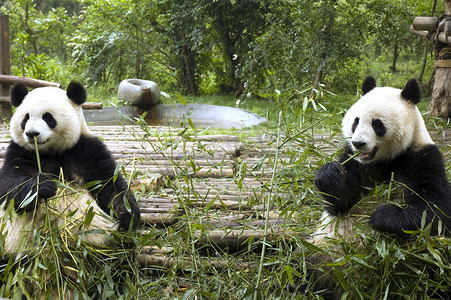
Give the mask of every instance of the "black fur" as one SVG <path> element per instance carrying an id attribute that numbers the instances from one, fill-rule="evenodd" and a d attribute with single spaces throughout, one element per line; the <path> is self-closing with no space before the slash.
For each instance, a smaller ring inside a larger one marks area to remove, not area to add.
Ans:
<path id="1" fill-rule="evenodd" d="M 379 119 L 376 119 L 372 120 L 372 127 L 375 132 L 377 136 L 382 137 L 386 134 L 386 128 L 383 122 Z"/>
<path id="2" fill-rule="evenodd" d="M 10 95 L 11 102 L 13 106 L 19 106 L 22 102 L 27 94 L 28 94 L 28 90 L 25 84 L 21 83 L 16 83 L 11 90 Z"/>
<path id="3" fill-rule="evenodd" d="M 357 117 L 356 117 L 352 125 L 351 129 L 353 133 L 354 133 L 359 123 L 360 119 Z"/>
<path id="4" fill-rule="evenodd" d="M 57 179 L 62 170 L 67 181 L 73 181 L 81 179 L 83 184 L 95 181 L 101 181 L 101 185 L 94 185 L 89 191 L 99 205 L 106 213 L 110 213 L 110 202 L 119 221 L 119 228 L 126 231 L 131 223 L 134 229 L 140 224 L 140 212 L 133 194 L 127 188 L 127 182 L 119 173 L 114 181 L 115 171 L 115 163 L 110 153 L 99 139 L 92 137 L 82 137 L 77 144 L 71 149 L 60 155 L 50 154 L 41 154 L 40 159 L 42 174 L 39 174 L 35 153 L 27 150 L 12 141 L 8 147 L 4 163 L 0 171 L 0 202 L 14 200 L 15 209 L 19 211 L 34 209 L 36 203 L 30 203 L 25 207 L 19 207 L 31 190 L 34 194 L 39 180 L 39 198 L 49 198 L 55 195 L 57 186 L 53 179 Z M 124 203 L 124 195 L 128 202 L 132 212 L 128 212 Z"/>
<path id="5" fill-rule="evenodd" d="M 420 102 L 421 98 L 421 93 L 419 85 L 416 79 L 410 79 L 406 84 L 404 88 L 401 93 L 402 98 L 408 101 L 411 101 L 416 104 Z"/>
<path id="6" fill-rule="evenodd" d="M 451 233 L 451 189 L 447 180 L 442 156 L 437 146 L 430 145 L 420 149 L 409 149 L 391 161 L 368 164 L 361 164 L 355 160 L 349 161 L 343 165 L 341 163 L 348 159 L 353 152 L 347 147 L 338 162 L 328 163 L 319 169 L 315 181 L 316 186 L 324 194 L 324 198 L 330 203 L 325 209 L 332 215 L 344 214 L 360 199 L 365 187 L 373 187 L 378 183 L 390 180 L 393 172 L 394 180 L 405 185 L 403 193 L 406 206 L 402 208 L 391 204 L 385 204 L 378 207 L 371 215 L 370 222 L 374 229 L 384 232 L 393 233 L 399 236 L 406 237 L 404 230 L 416 230 L 420 228 L 423 211 L 427 212 L 427 223 L 432 223 L 432 234 L 438 234 L 438 221 L 441 220 L 448 234 Z"/>
<path id="7" fill-rule="evenodd" d="M 87 97 L 86 91 L 83 85 L 80 83 L 76 81 L 71 81 L 67 88 L 67 94 L 68 98 L 78 105 L 82 104 L 86 101 Z"/>
<path id="8" fill-rule="evenodd" d="M 368 76 L 364 81 L 362 85 L 362 89 L 363 95 L 364 95 L 376 87 L 376 79 L 374 77 L 370 76 Z"/>

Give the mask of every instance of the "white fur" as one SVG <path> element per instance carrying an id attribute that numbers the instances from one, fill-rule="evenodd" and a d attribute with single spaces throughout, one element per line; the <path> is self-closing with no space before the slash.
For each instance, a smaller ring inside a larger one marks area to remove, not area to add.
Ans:
<path id="1" fill-rule="evenodd" d="M 92 198 L 88 196 L 85 192 L 78 191 L 60 190 L 57 196 L 37 206 L 37 210 L 19 214 L 14 213 L 13 210 L 2 207 L 0 209 L 0 215 L 1 231 L 3 235 L 7 235 L 7 240 L 5 240 L 4 251 L 5 254 L 14 254 L 22 251 L 26 252 L 30 251 L 27 244 L 31 241 L 36 229 L 44 230 L 45 219 L 48 214 L 50 222 L 57 222 L 61 237 L 73 242 L 77 242 L 78 238 L 82 236 L 82 241 L 100 246 L 105 244 L 108 237 L 108 233 L 96 232 L 88 232 L 95 229 L 106 230 L 116 230 L 117 226 L 112 219 L 101 210 Z M 91 208 L 95 214 L 91 222 L 86 227 L 83 223 L 88 212 Z"/>
<path id="2" fill-rule="evenodd" d="M 371 152 L 377 147 L 377 151 L 373 160 L 363 160 L 356 158 L 362 163 L 366 163 L 392 159 L 409 147 L 418 148 L 433 143 L 420 112 L 414 103 L 401 98 L 401 90 L 389 87 L 376 87 L 361 98 L 350 108 L 343 119 L 342 123 L 343 135 L 355 152 L 359 151 L 353 147 L 352 142 L 365 142 L 367 145 L 360 151 L 365 152 Z M 387 131 L 383 137 L 378 137 L 372 127 L 372 120 L 380 119 L 383 123 Z M 352 132 L 352 126 L 356 117 L 360 119 L 359 124 L 353 134 Z"/>
<path id="3" fill-rule="evenodd" d="M 336 239 L 341 237 L 345 238 L 348 243 L 355 242 L 357 241 L 357 239 L 354 227 L 356 223 L 356 217 L 350 214 L 340 217 L 335 217 L 326 212 L 322 212 L 320 225 L 316 228 L 315 232 L 311 237 L 310 242 L 318 246 L 328 246 L 328 239 Z"/>
<path id="4" fill-rule="evenodd" d="M 50 152 L 60 153 L 74 146 L 78 142 L 80 135 L 92 135 L 87 126 L 82 112 L 82 108 L 69 100 L 64 90 L 53 87 L 44 87 L 35 89 L 28 94 L 20 105 L 11 119 L 11 132 L 12 138 L 16 143 L 25 148 L 34 151 L 35 146 L 34 140 L 27 137 L 26 133 L 32 131 L 36 131 L 40 133 L 37 139 L 39 151 L 43 153 Z M 50 128 L 42 118 L 46 112 L 50 112 L 57 121 L 56 128 Z M 30 117 L 24 129 L 20 125 L 28 112 Z"/>

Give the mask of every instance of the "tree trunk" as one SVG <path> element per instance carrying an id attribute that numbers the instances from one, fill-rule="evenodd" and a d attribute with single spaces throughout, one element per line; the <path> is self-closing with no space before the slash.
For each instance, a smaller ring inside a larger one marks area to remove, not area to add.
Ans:
<path id="1" fill-rule="evenodd" d="M 451 118 L 451 85 L 449 84 L 451 81 L 451 68 L 447 67 L 436 67 L 435 81 L 430 103 L 428 109 L 431 115 L 436 117 Z M 435 57 L 436 61 L 447 60 L 451 60 L 451 50 L 450 54 L 441 54 L 442 50 L 451 46 L 439 43 L 435 47 Z M 451 0 L 444 0 L 447 15 L 451 14 Z"/>
<path id="2" fill-rule="evenodd" d="M 323 65 L 322 63 L 320 67 L 318 67 L 317 71 L 313 85 L 313 87 L 310 94 L 310 98 L 313 99 L 314 99 L 316 95 L 316 91 L 318 90 L 320 85 L 323 78 Z"/>
<path id="3" fill-rule="evenodd" d="M 327 22 L 323 22 L 326 24 L 323 29 L 319 33 L 320 39 L 323 41 L 318 50 L 321 60 L 316 73 L 315 78 L 310 95 L 310 98 L 314 99 L 316 95 L 316 91 L 318 90 L 320 85 L 323 80 L 324 72 L 327 62 L 329 54 L 328 53 L 328 46 L 326 41 L 329 40 L 329 35 L 331 34 L 331 30 L 335 20 L 336 14 L 336 10 L 335 5 L 337 1 L 336 0 L 324 1 L 324 10 L 323 17 L 327 18 Z"/>
<path id="4" fill-rule="evenodd" d="M 424 40 L 424 46 L 423 53 L 422 66 L 420 70 L 420 72 L 418 76 L 418 81 L 423 92 L 425 91 L 425 89 L 423 83 L 423 79 L 427 61 L 427 56 L 429 52 L 430 47 L 430 43 L 428 38 L 423 38 Z M 433 6 L 431 14 L 432 17 L 433 15 L 434 17 L 436 8 L 437 2 L 437 0 L 435 0 Z"/>
<path id="5" fill-rule="evenodd" d="M 141 76 L 141 55 L 139 47 L 140 41 L 139 30 L 137 27 L 135 37 L 136 35 L 136 47 L 135 52 L 136 50 L 135 56 L 136 60 L 135 61 L 135 78 L 140 78 Z"/>
<path id="6" fill-rule="evenodd" d="M 223 44 L 224 58 L 226 61 L 226 73 L 229 81 L 224 83 L 227 85 L 231 84 L 234 94 L 239 88 L 242 83 L 241 79 L 236 77 L 236 69 L 242 57 L 235 57 L 236 53 L 236 44 L 237 42 L 236 38 L 233 38 L 231 32 L 229 32 L 228 27 L 225 25 L 227 22 L 223 20 L 224 15 L 219 14 L 216 19 L 216 28 L 218 28 L 220 38 Z"/>
<path id="7" fill-rule="evenodd" d="M 396 72 L 397 71 L 396 68 L 397 60 L 399 56 L 398 43 L 398 41 L 396 40 L 394 48 L 393 57 L 393 62 L 391 68 L 392 72 Z"/>
<path id="8" fill-rule="evenodd" d="M 6 15 L 1 15 L 0 18 L 0 70 L 0 74 L 5 75 L 10 75 L 10 53 L 9 30 L 9 17 Z M 6 119 L 10 119 L 12 115 L 12 108 L 10 102 L 0 103 L 0 117 L 2 120 Z M 9 96 L 10 85 L 4 83 L 0 85 L 0 96 L 7 97 Z"/>
<path id="9" fill-rule="evenodd" d="M 187 93 L 191 95 L 198 95 L 198 87 L 196 82 L 195 73 L 195 68 L 194 55 L 190 48 L 187 46 L 183 46 L 182 48 L 183 66 L 182 68 L 185 85 L 187 89 Z"/>

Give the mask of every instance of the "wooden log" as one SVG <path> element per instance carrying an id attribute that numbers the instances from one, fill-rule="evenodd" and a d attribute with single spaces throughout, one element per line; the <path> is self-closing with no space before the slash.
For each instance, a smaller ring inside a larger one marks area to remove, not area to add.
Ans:
<path id="1" fill-rule="evenodd" d="M 153 144 L 145 142 L 135 141 L 129 141 L 119 140 L 116 136 L 116 140 L 104 140 L 111 151 L 121 151 L 129 153 L 140 153 L 144 154 L 155 153 L 161 153 L 170 157 L 172 153 L 183 153 L 187 156 L 192 154 L 189 152 L 208 154 L 212 157 L 216 152 L 229 154 L 234 157 L 238 157 L 244 149 L 243 143 L 204 143 L 201 148 L 199 144 L 200 143 L 190 142 L 177 143 L 176 140 L 173 145 L 165 145 Z"/>
<path id="2" fill-rule="evenodd" d="M 6 15 L 0 15 L 0 74 L 5 74 L 0 76 L 8 76 L 7 74 L 10 74 L 10 52 L 9 29 L 9 17 Z M 0 104 L 0 119 L 7 119 L 11 118 L 12 114 L 12 106 L 9 101 L 4 103 L 3 100 Z M 0 86 L 0 96 L 5 97 L 9 97 L 9 85 L 1 83 Z"/>
<path id="3" fill-rule="evenodd" d="M 186 203 L 187 206 L 192 207 L 206 207 L 207 205 L 212 209 L 243 210 L 247 210 L 251 209 L 255 210 L 259 210 L 263 209 L 263 205 L 255 205 L 251 206 L 246 203 L 246 201 L 228 200 L 222 200 L 220 195 L 209 199 L 201 200 L 192 199 L 190 203 Z M 159 208 L 165 208 L 167 213 L 168 212 L 173 209 L 177 206 L 179 206 L 178 202 L 174 200 L 165 199 L 159 198 L 154 198 L 149 200 L 141 199 L 139 204 L 140 208 L 149 212 L 153 212 L 157 210 L 163 211 Z M 216 201 L 212 202 L 215 197 Z"/>
<path id="4" fill-rule="evenodd" d="M 231 228 L 240 226 L 244 225 L 250 227 L 257 227 L 261 228 L 265 226 L 265 220 L 257 220 L 246 222 L 238 222 L 230 220 L 210 220 L 209 225 L 216 227 L 226 227 Z M 279 225 L 281 225 L 285 223 L 285 219 L 278 219 L 274 220 L 268 220 L 268 225 L 272 227 Z"/>
<path id="5" fill-rule="evenodd" d="M 222 248 L 238 249 L 244 247 L 246 242 L 251 240 L 256 241 L 260 240 L 264 235 L 264 229 L 259 229 L 251 230 L 235 229 L 231 230 L 227 229 L 228 230 L 213 230 L 205 232 L 197 231 L 193 234 L 197 239 L 199 243 L 204 244 L 210 242 L 219 247 Z M 284 234 L 289 234 L 293 232 L 287 231 L 283 231 L 281 227 L 279 230 L 272 230 L 268 231 L 267 237 L 267 241 L 269 241 L 277 238 Z"/>
<path id="6" fill-rule="evenodd" d="M 172 213 L 141 213 L 141 219 L 146 222 L 150 224 L 152 224 L 168 226 L 172 225 L 178 222 L 178 216 Z"/>
<path id="7" fill-rule="evenodd" d="M 163 185 L 163 181 L 164 179 L 162 175 L 160 174 L 148 174 L 147 173 L 146 178 L 141 178 L 137 180 L 134 181 L 131 187 L 131 189 L 137 191 L 137 190 L 141 190 L 144 188 L 145 191 L 150 191 L 155 189 Z"/>
<path id="8" fill-rule="evenodd" d="M 437 35 L 433 35 L 433 41 L 442 43 L 447 44 L 451 44 L 451 38 L 447 36 L 446 36 L 444 32 L 441 32 Z M 411 26 L 409 30 L 412 34 L 413 33 L 422 37 L 427 37 L 428 35 L 428 31 L 420 31 L 414 30 Z"/>
<path id="9" fill-rule="evenodd" d="M 102 103 L 88 102 L 84 103 L 82 105 L 83 110 L 84 109 L 102 109 L 103 105 Z M 10 97 L 8 96 L 0 96 L 0 104 L 10 104 Z"/>
<path id="10" fill-rule="evenodd" d="M 413 29 L 417 31 L 428 31 L 433 30 L 438 20 L 438 18 L 436 17 L 415 17 L 412 24 Z"/>
<path id="11" fill-rule="evenodd" d="M 153 207 L 148 207 L 140 205 L 141 212 L 144 213 L 168 213 L 177 212 L 177 215 L 179 215 L 183 214 L 183 209 L 175 207 L 176 206 L 172 205 L 167 204 L 166 207 L 162 206 L 158 207 L 152 206 Z"/>
<path id="12" fill-rule="evenodd" d="M 159 153 L 153 153 L 145 150 L 129 149 L 120 149 L 122 150 L 112 149 L 108 144 L 108 147 L 112 153 L 114 159 L 118 159 L 127 160 L 132 160 L 139 161 L 139 163 L 146 164 L 158 163 L 161 161 L 169 161 L 175 163 L 182 161 L 190 161 L 192 160 L 197 162 L 204 161 L 208 162 L 210 165 L 212 162 L 217 163 L 233 163 L 233 158 L 230 154 L 216 152 L 213 156 L 206 154 L 199 153 L 194 156 L 189 156 L 188 154 L 181 151 L 176 153 L 165 154 Z M 144 159 L 145 160 L 149 163 L 145 163 Z"/>
<path id="13" fill-rule="evenodd" d="M 35 79 L 24 77 L 0 74 L 0 83 L 10 85 L 12 85 L 20 82 L 25 84 L 27 86 L 32 88 L 43 87 L 61 87 L 61 84 Z"/>
<path id="14" fill-rule="evenodd" d="M 177 266 L 181 269 L 192 269 L 196 263 L 196 265 L 202 265 L 208 268 L 213 268 L 219 271 L 226 269 L 240 269 L 255 268 L 257 264 L 251 264 L 247 262 L 241 261 L 236 261 L 224 260 L 220 258 L 203 257 L 195 262 L 189 257 L 179 257 L 163 254 L 139 254 L 137 257 L 139 263 L 143 266 L 147 267 L 152 266 L 166 268 L 172 268 Z"/>
<path id="15" fill-rule="evenodd" d="M 116 138 L 118 133 L 122 134 L 125 139 L 135 140 L 146 133 L 138 127 L 132 127 L 135 129 L 130 129 L 130 126 L 122 126 L 119 128 L 115 129 L 114 126 L 103 126 L 106 128 L 99 128 L 99 126 L 90 126 L 91 130 L 107 138 L 109 137 Z M 192 141 L 219 142 L 240 142 L 238 136 L 228 135 L 200 135 L 191 137 Z M 178 136 L 146 136 L 145 140 L 148 141 L 180 141 L 186 140 L 188 139 Z M 128 130 L 124 130 L 124 128 L 129 128 Z M 124 134 L 127 133 L 127 135 Z"/>
<path id="16" fill-rule="evenodd" d="M 103 108 L 103 104 L 102 103 L 90 102 L 86 102 L 82 104 L 82 108 L 85 109 L 95 110 L 99 110 Z"/>

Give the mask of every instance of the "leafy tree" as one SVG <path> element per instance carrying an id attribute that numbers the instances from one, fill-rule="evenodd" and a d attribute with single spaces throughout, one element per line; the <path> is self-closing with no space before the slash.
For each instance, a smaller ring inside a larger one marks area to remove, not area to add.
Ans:
<path id="1" fill-rule="evenodd" d="M 61 62 L 64 58 L 66 53 L 66 46 L 68 37 L 67 32 L 71 32 L 72 24 L 64 8 L 60 7 L 51 9 L 45 13 L 36 9 L 37 4 L 31 0 L 18 0 L 13 2 L 8 2 L 2 7 L 2 11 L 10 16 L 11 48 L 12 70 L 13 74 L 23 76 L 27 76 L 41 79 L 58 81 L 63 80 L 63 75 Z"/>
<path id="2" fill-rule="evenodd" d="M 203 51 L 205 46 L 204 42 L 207 31 L 206 17 L 202 6 L 197 1 L 169 0 L 167 1 L 162 1 L 159 6 L 159 17 L 154 22 L 154 28 L 161 34 L 165 36 L 166 45 L 171 55 L 170 58 L 178 72 L 178 82 L 184 87 L 187 94 L 197 95 L 199 91 L 198 85 L 199 73 L 200 56 Z"/>
<path id="3" fill-rule="evenodd" d="M 152 32 L 146 32 L 146 28 L 150 28 L 149 18 L 152 12 L 152 4 L 145 1 L 114 1 L 94 0 L 87 3 L 79 19 L 80 24 L 71 39 L 72 54 L 79 69 L 90 82 L 104 84 L 110 82 L 115 82 L 128 77 L 150 77 L 151 69 L 149 61 L 148 44 L 152 39 Z"/>
<path id="4" fill-rule="evenodd" d="M 308 0 L 302 1 L 280 0 L 186 0 L 82 0 L 9 0 L 2 5 L 3 12 L 11 15 L 11 25 L 13 69 L 15 74 L 65 82 L 68 77 L 80 77 L 84 82 L 114 87 L 124 78 L 136 77 L 154 80 L 167 90 L 173 90 L 196 95 L 200 90 L 214 92 L 221 90 L 229 92 L 242 88 L 245 81 L 249 90 L 257 93 L 272 92 L 276 89 L 294 89 L 304 86 L 318 87 L 318 83 L 325 83 L 337 91 L 354 91 L 363 73 L 368 74 L 368 65 L 373 65 L 376 58 L 388 55 L 394 57 L 392 69 L 397 70 L 397 59 L 402 51 L 412 57 L 422 52 L 421 41 L 406 30 L 414 15 L 421 15 L 420 11 L 430 12 L 428 5 L 411 0 L 390 1 L 386 0 Z"/>
<path id="5" fill-rule="evenodd" d="M 225 66 L 225 73 L 224 84 L 229 85 L 235 90 L 239 88 L 242 83 L 243 79 L 238 76 L 237 71 L 238 67 L 245 59 L 249 54 L 250 49 L 249 46 L 256 38 L 264 33 L 266 29 L 267 23 L 266 15 L 271 13 L 276 3 L 282 4 L 278 1 L 266 0 L 244 0 L 240 1 L 232 0 L 223 0 L 213 1 L 206 0 L 202 1 L 206 11 L 211 18 L 214 36 L 219 42 L 218 46 L 222 52 L 222 56 Z M 220 79 L 223 74 L 217 74 Z"/>

